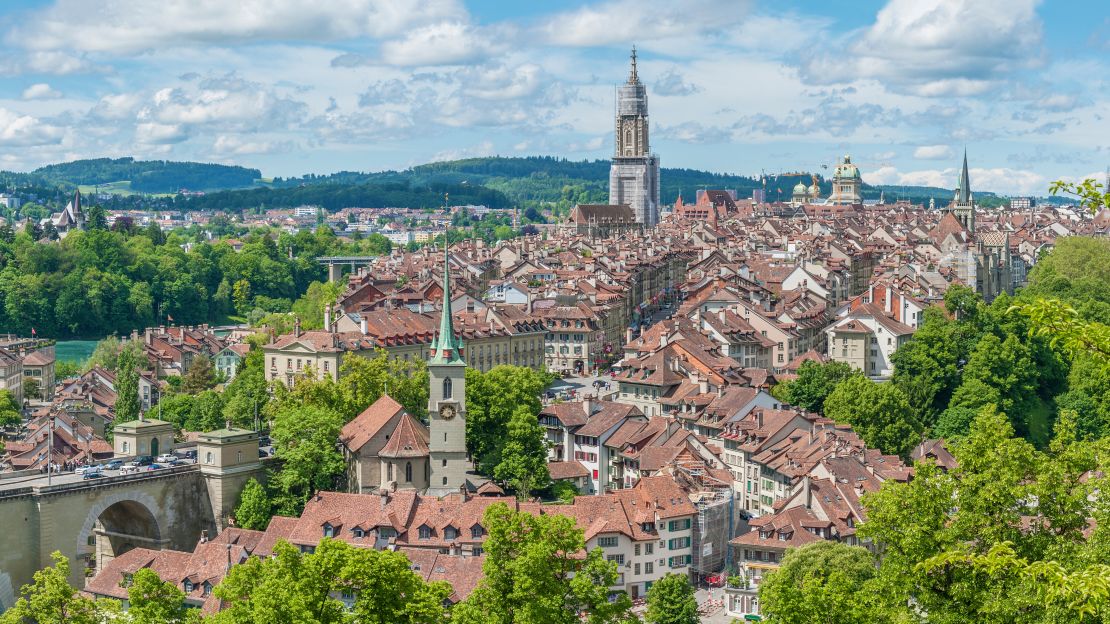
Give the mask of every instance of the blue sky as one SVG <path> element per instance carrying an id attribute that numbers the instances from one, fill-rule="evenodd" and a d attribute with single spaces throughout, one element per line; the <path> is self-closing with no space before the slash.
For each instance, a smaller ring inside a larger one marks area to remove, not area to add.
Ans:
<path id="1" fill-rule="evenodd" d="M 969 150 L 973 189 L 1015 194 L 1045 194 L 1049 180 L 1099 175 L 1110 162 L 1110 11 L 1101 0 L 888 0 L 882 1 L 636 0 L 517 2 L 502 0 L 6 0 L 0 8 L 0 169 L 27 170 L 48 162 L 103 156 L 200 160 L 251 165 L 271 176 L 405 167 L 438 159 L 497 154 L 605 158 L 610 155 L 614 85 L 626 79 L 629 46 L 640 49 L 640 77 L 648 84 L 653 148 L 666 166 L 751 174 L 817 169 L 848 153 L 871 183 L 953 185 L 961 151 Z"/>

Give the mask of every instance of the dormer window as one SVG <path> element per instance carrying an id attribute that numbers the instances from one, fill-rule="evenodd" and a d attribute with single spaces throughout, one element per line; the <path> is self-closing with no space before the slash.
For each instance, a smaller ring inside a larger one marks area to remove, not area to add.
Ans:
<path id="1" fill-rule="evenodd" d="M 444 529 L 444 538 L 447 540 L 455 540 L 458 536 L 458 531 L 453 526 L 449 526 Z"/>
<path id="2" fill-rule="evenodd" d="M 185 593 L 191 593 L 195 587 L 193 583 L 189 580 L 184 580 L 183 586 Z"/>
<path id="3" fill-rule="evenodd" d="M 419 539 L 424 540 L 430 539 L 432 536 L 432 532 L 431 528 L 425 525 L 421 525 L 418 530 Z"/>
<path id="4" fill-rule="evenodd" d="M 471 534 L 472 538 L 477 539 L 483 537 L 485 533 L 484 528 L 479 523 L 471 527 Z"/>
<path id="5" fill-rule="evenodd" d="M 325 523 L 323 526 L 323 536 L 329 538 L 334 537 L 334 527 L 329 523 Z"/>
<path id="6" fill-rule="evenodd" d="M 359 528 L 355 528 L 352 532 L 354 537 L 358 539 L 362 539 L 365 535 L 365 531 L 363 529 Z"/>
<path id="7" fill-rule="evenodd" d="M 202 595 L 206 597 L 211 595 L 212 586 L 209 582 L 205 581 L 202 585 Z"/>

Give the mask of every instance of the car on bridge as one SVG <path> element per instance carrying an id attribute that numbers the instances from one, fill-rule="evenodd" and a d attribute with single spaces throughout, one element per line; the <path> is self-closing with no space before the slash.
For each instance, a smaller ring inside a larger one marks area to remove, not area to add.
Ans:
<path id="1" fill-rule="evenodd" d="M 154 463 L 153 457 L 149 456 L 140 456 L 135 458 L 135 459 L 128 463 L 128 465 L 136 467 L 143 467 L 148 466 Z"/>
<path id="2" fill-rule="evenodd" d="M 91 470 L 83 473 L 82 478 L 84 480 L 97 479 L 106 476 L 98 470 Z"/>
<path id="3" fill-rule="evenodd" d="M 134 463 L 129 463 L 121 467 L 119 474 L 122 475 L 138 473 L 144 469 L 139 466 L 132 464 Z"/>
<path id="4" fill-rule="evenodd" d="M 100 466 L 96 465 L 85 465 L 77 467 L 74 471 L 74 475 L 82 475 L 86 474 L 90 472 L 100 472 Z"/>
<path id="5" fill-rule="evenodd" d="M 104 470 L 119 470 L 123 465 L 122 460 L 115 459 L 117 460 L 112 460 L 102 466 Z"/>
<path id="6" fill-rule="evenodd" d="M 154 460 L 159 463 L 171 463 L 176 461 L 177 457 L 172 453 L 163 453 Z"/>

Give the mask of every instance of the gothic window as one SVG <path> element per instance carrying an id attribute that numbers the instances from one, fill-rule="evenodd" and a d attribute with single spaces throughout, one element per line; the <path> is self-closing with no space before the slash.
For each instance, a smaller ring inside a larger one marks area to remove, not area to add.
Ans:
<path id="1" fill-rule="evenodd" d="M 406 482 L 412 482 L 412 466 L 411 462 L 406 462 L 405 475 L 406 473 Z"/>
<path id="2" fill-rule="evenodd" d="M 445 378 L 443 381 L 442 398 L 446 400 L 452 398 L 452 382 L 451 378 Z"/>
<path id="3" fill-rule="evenodd" d="M 387 463 L 387 481 L 389 481 L 393 480 L 393 464 L 391 463 Z"/>

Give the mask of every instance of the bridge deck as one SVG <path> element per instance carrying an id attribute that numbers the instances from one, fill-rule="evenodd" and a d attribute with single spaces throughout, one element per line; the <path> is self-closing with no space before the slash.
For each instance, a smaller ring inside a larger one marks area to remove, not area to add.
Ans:
<path id="1" fill-rule="evenodd" d="M 317 257 L 316 261 L 322 264 L 368 264 L 377 259 L 377 256 L 334 256 L 332 257 Z"/>
<path id="2" fill-rule="evenodd" d="M 37 474 L 0 480 L 0 498 L 30 494 L 48 494 L 61 491 L 69 491 L 86 488 L 90 489 L 149 479 L 168 477 L 173 475 L 198 471 L 199 465 L 190 463 L 189 465 L 168 467 L 161 469 L 85 480 L 82 475 L 70 473 L 55 473 L 50 484 L 46 474 Z"/>

